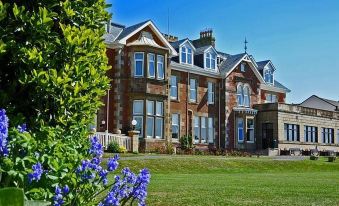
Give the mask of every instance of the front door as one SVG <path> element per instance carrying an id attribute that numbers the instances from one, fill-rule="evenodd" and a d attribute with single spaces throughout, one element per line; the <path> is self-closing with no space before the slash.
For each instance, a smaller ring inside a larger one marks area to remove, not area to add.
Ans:
<path id="1" fill-rule="evenodd" d="M 272 148 L 274 147 L 273 138 L 273 123 L 263 123 L 262 128 L 262 145 L 263 149 Z"/>

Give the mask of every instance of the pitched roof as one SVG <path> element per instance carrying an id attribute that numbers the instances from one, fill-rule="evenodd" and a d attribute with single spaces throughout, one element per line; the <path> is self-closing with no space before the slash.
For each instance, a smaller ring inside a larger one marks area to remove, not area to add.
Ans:
<path id="1" fill-rule="evenodd" d="M 204 51 L 210 47 L 212 46 L 210 45 L 206 45 L 208 46 L 205 46 L 197 48 L 195 53 L 196 55 L 204 53 Z"/>
<path id="2" fill-rule="evenodd" d="M 259 71 L 260 70 L 264 68 L 270 61 L 271 60 L 266 60 L 262 61 L 256 62 L 258 66 Z"/>
<path id="3" fill-rule="evenodd" d="M 311 95 L 314 96 L 330 104 L 334 106 L 338 106 L 339 108 L 339 101 L 331 100 L 317 96 L 318 95 Z"/>
<path id="4" fill-rule="evenodd" d="M 173 46 L 172 47 L 176 49 L 180 47 L 179 46 L 185 41 L 189 39 L 187 38 L 183 39 L 182 39 L 175 42 L 173 42 L 169 43 Z"/>
<path id="5" fill-rule="evenodd" d="M 226 60 L 222 62 L 219 68 L 221 73 L 224 74 L 228 73 L 231 70 L 237 65 L 246 54 L 247 53 L 243 53 L 239 54 L 233 55 L 228 55 L 226 58 Z"/>
<path id="6" fill-rule="evenodd" d="M 149 21 L 150 21 L 152 20 L 147 20 L 142 22 L 141 22 L 137 24 L 124 28 L 122 32 L 120 34 L 116 39 L 116 40 L 120 40 L 127 36 L 136 30 L 143 25 Z"/>
<path id="7" fill-rule="evenodd" d="M 291 90 L 286 87 L 276 80 L 274 80 L 274 87 L 280 88 L 285 90 L 287 92 L 291 92 Z"/>

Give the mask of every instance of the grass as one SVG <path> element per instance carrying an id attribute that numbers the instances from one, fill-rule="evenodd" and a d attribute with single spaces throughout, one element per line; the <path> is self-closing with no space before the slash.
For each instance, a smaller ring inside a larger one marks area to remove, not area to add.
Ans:
<path id="1" fill-rule="evenodd" d="M 266 157 L 262 158 L 240 158 L 208 156 L 160 156 L 149 159 L 144 156 L 135 155 L 133 156 L 127 156 L 124 160 L 120 160 L 121 168 L 127 166 L 136 171 L 142 168 L 146 167 L 150 169 L 152 176 L 148 192 L 148 205 L 264 205 L 335 205 L 339 205 L 339 162 L 331 163 L 322 158 L 317 161 L 306 160 L 300 161 L 288 161 L 276 160 Z"/>

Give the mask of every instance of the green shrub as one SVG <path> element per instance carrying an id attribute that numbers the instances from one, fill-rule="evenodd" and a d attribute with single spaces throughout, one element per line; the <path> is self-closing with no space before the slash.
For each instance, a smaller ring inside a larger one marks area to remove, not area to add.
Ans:
<path id="1" fill-rule="evenodd" d="M 115 141 L 113 141 L 109 143 L 107 147 L 107 150 L 110 152 L 114 153 L 118 153 L 120 152 L 120 148 L 119 144 Z"/>
<path id="2" fill-rule="evenodd" d="M 190 135 L 185 135 L 181 137 L 180 140 L 180 148 L 183 150 L 192 150 L 194 148 L 192 140 L 192 136 Z"/>

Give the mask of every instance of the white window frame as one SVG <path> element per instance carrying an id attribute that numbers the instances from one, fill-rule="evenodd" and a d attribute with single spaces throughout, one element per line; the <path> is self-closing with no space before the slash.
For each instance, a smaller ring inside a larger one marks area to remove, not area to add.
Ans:
<path id="1" fill-rule="evenodd" d="M 156 71 L 157 75 L 157 79 L 159 80 L 163 80 L 165 77 L 165 70 L 164 65 L 165 59 L 163 55 L 157 55 L 157 68 L 156 66 L 157 73 Z M 161 65 L 163 72 L 163 76 L 159 76 L 159 65 Z M 158 61 L 160 60 L 162 59 L 162 61 Z"/>
<path id="2" fill-rule="evenodd" d="M 200 117 L 200 143 L 208 143 L 208 118 L 206 117 Z"/>
<path id="3" fill-rule="evenodd" d="M 147 138 L 163 139 L 164 137 L 164 102 L 152 100 L 146 100 L 146 134 Z M 149 119 L 152 119 L 152 133 L 150 136 L 148 133 L 148 129 L 149 123 L 150 125 Z M 157 129 L 157 120 L 161 119 L 160 135 L 161 136 L 157 135 L 158 130 Z M 152 108 L 148 106 L 152 105 Z M 161 107 L 161 110 L 159 110 L 159 107 Z"/>
<path id="4" fill-rule="evenodd" d="M 186 52 L 187 50 L 186 55 L 186 64 L 193 65 L 193 52 L 192 48 L 188 47 L 186 47 Z M 189 62 L 189 61 L 189 56 L 191 60 L 191 62 Z"/>
<path id="5" fill-rule="evenodd" d="M 208 82 L 208 84 L 207 96 L 208 102 L 207 100 L 208 104 L 214 104 L 215 102 L 215 83 L 213 82 Z M 211 97 L 212 99 L 209 98 Z"/>
<path id="6" fill-rule="evenodd" d="M 241 83 L 237 85 L 236 95 L 237 97 L 237 105 L 240 106 L 244 106 L 244 94 L 243 96 L 244 92 L 243 94 L 244 89 L 243 85 Z"/>
<path id="7" fill-rule="evenodd" d="M 255 141 L 255 123 L 253 118 L 247 118 L 246 121 L 246 142 L 250 143 L 254 143 Z M 253 139 L 247 140 L 247 135 L 250 135 L 250 131 L 253 131 Z M 252 126 L 254 127 L 249 127 L 248 124 L 249 121 L 253 121 L 253 122 Z"/>
<path id="8" fill-rule="evenodd" d="M 155 58 L 155 54 L 153 53 L 148 53 L 147 58 L 148 56 L 147 60 L 147 64 L 148 78 L 150 78 L 155 79 L 156 73 L 155 75 L 156 71 Z M 154 75 L 151 75 L 150 72 L 150 64 L 153 63 L 154 69 Z M 153 56 L 153 60 L 152 60 L 150 56 Z"/>
<path id="9" fill-rule="evenodd" d="M 187 64 L 187 47 L 186 46 L 182 46 L 181 48 L 180 46 L 180 63 L 185 64 Z M 185 58 L 185 61 L 183 61 L 183 54 Z"/>
<path id="10" fill-rule="evenodd" d="M 245 138 L 245 127 L 244 122 L 245 122 L 243 118 L 237 118 L 236 126 L 237 130 L 237 137 L 238 143 L 243 143 Z M 240 138 L 240 130 L 242 130 L 242 136 L 243 134 L 242 139 L 242 141 Z M 242 123 L 242 127 L 239 127 L 240 120 Z"/>
<path id="11" fill-rule="evenodd" d="M 244 85 L 243 88 L 243 106 L 248 107 L 250 107 L 251 102 L 250 99 L 251 95 L 249 86 L 248 85 Z"/>
<path id="12" fill-rule="evenodd" d="M 197 89 L 198 91 L 198 87 L 197 83 L 198 85 L 198 80 L 194 78 L 190 78 L 189 81 L 190 90 L 189 95 L 190 102 L 197 103 L 198 101 L 198 94 Z M 195 91 L 195 99 L 192 99 L 191 97 L 192 91 Z M 194 80 L 195 84 L 195 86 L 193 89 L 191 85 L 191 80 Z"/>
<path id="13" fill-rule="evenodd" d="M 200 127 L 201 127 L 200 124 L 201 126 L 200 121 L 200 117 L 198 116 L 193 116 L 193 127 L 194 135 L 193 133 L 194 137 L 192 138 L 194 138 L 194 142 L 197 143 L 201 142 L 200 141 L 201 136 L 200 132 L 201 134 Z M 196 128 L 198 128 L 198 134 L 196 134 Z M 197 136 L 197 140 L 195 137 L 195 136 Z"/>
<path id="14" fill-rule="evenodd" d="M 143 125 L 144 117 L 144 100 L 133 100 L 133 110 L 132 108 L 133 116 L 133 120 L 139 119 L 140 117 L 141 121 L 141 130 L 139 136 L 139 137 L 143 137 L 144 136 L 143 132 L 144 134 L 144 123 Z M 136 112 L 135 109 L 136 111 L 135 107 L 135 103 L 137 103 L 137 102 L 141 103 L 141 108 L 142 108 L 141 112 Z"/>
<path id="15" fill-rule="evenodd" d="M 245 63 L 241 63 L 240 66 L 240 70 L 241 72 L 245 72 L 246 70 Z"/>
<path id="16" fill-rule="evenodd" d="M 274 77 L 273 70 L 270 68 L 264 68 L 263 74 L 264 80 L 266 83 L 273 85 L 274 83 Z M 268 80 L 267 78 L 268 76 Z"/>
<path id="17" fill-rule="evenodd" d="M 210 143 L 214 143 L 215 135 L 214 120 L 214 118 L 212 117 L 208 117 L 207 134 L 208 134 L 207 137 L 207 142 Z M 211 131 L 211 135 L 210 133 Z"/>
<path id="18" fill-rule="evenodd" d="M 178 84 L 178 76 L 172 75 L 171 76 L 171 83 L 170 92 L 170 96 L 172 100 L 178 100 L 179 95 Z M 174 89 L 176 90 L 176 97 L 172 96 L 172 94 L 171 90 Z M 172 80 L 173 76 L 175 79 L 175 85 L 171 84 L 173 83 Z"/>
<path id="19" fill-rule="evenodd" d="M 210 51 L 208 51 L 204 53 L 204 60 L 205 68 L 208 69 L 212 70 L 216 70 L 217 66 L 216 61 L 217 57 L 216 59 L 217 55 L 214 52 Z M 214 68 L 211 66 L 214 65 Z M 206 61 L 209 60 L 209 62 Z M 213 57 L 214 55 L 214 59 Z"/>
<path id="20" fill-rule="evenodd" d="M 144 52 L 135 52 L 134 55 L 134 77 L 143 77 L 144 75 Z M 141 72 L 142 70 L 142 74 L 138 75 L 136 73 L 137 68 L 136 67 L 137 64 L 136 63 L 137 61 L 141 61 L 142 62 L 141 66 L 142 64 Z M 137 59 L 136 56 L 138 54 L 142 54 L 142 59 Z"/>
<path id="21" fill-rule="evenodd" d="M 178 113 L 172 113 L 171 118 L 172 122 L 171 120 L 172 124 L 171 122 L 172 130 L 172 139 L 179 140 L 180 138 L 180 114 Z M 173 127 L 178 127 L 178 136 L 177 138 L 173 138 Z M 174 124 L 174 117 L 178 118 L 177 119 L 177 124 Z"/>

